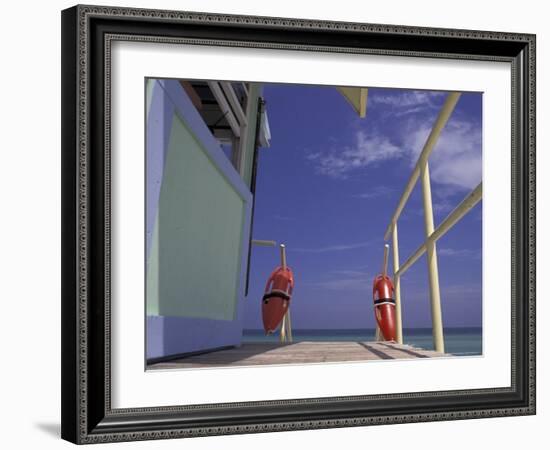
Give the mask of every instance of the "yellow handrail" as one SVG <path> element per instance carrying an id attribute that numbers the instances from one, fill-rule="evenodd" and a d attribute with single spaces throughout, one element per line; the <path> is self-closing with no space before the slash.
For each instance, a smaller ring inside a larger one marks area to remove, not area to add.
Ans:
<path id="1" fill-rule="evenodd" d="M 443 353 L 445 350 L 443 334 L 436 242 L 461 219 L 470 210 L 482 199 L 482 182 L 477 186 L 447 217 L 436 229 L 434 225 L 432 199 L 428 159 L 442 131 L 449 119 L 459 99 L 461 94 L 456 92 L 449 93 L 411 174 L 383 237 L 387 241 L 392 234 L 395 297 L 396 305 L 397 339 L 398 343 L 403 343 L 401 307 L 400 277 L 425 253 L 427 254 L 433 339 L 435 350 Z M 424 242 L 400 267 L 399 256 L 397 222 L 419 178 L 421 179 L 425 228 L 426 237 Z"/>
<path id="2" fill-rule="evenodd" d="M 420 154 L 395 211 L 385 232 L 384 239 L 387 241 L 392 230 L 392 224 L 396 223 L 419 177 L 421 169 L 425 166 L 442 130 L 446 124 L 456 105 L 460 97 L 460 93 L 453 92 L 448 95 L 421 153 Z"/>

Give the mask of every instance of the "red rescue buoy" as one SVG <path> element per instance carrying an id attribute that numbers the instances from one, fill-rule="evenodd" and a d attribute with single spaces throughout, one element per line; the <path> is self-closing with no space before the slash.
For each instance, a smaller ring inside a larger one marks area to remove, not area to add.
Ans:
<path id="1" fill-rule="evenodd" d="M 376 320 L 382 336 L 383 340 L 388 341 L 397 341 L 396 330 L 395 301 L 393 297 L 394 287 L 391 279 L 386 275 L 380 274 L 374 278 L 373 287 L 373 294 L 374 308 Z"/>
<path id="2" fill-rule="evenodd" d="M 280 266 L 275 269 L 270 276 L 267 281 L 264 295 L 262 299 L 262 316 L 265 333 L 270 334 L 276 330 L 288 310 L 294 284 L 293 273 L 289 267 L 284 268 Z"/>

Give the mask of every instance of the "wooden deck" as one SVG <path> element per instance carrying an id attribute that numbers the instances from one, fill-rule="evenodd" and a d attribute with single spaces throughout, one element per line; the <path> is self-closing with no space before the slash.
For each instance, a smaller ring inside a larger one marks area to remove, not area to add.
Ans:
<path id="1" fill-rule="evenodd" d="M 215 351 L 148 365 L 148 369 L 166 369 L 209 368 L 229 366 L 244 366 L 340 362 L 379 360 L 412 359 L 439 357 L 450 355 L 399 344 L 383 342 L 327 342 L 305 341 L 290 344 L 270 343 L 244 343 L 239 347 Z"/>

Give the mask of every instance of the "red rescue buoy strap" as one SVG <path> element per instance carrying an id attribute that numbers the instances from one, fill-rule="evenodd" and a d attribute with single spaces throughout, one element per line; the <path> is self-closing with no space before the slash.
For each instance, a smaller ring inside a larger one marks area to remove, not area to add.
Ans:
<path id="1" fill-rule="evenodd" d="M 375 306 L 379 306 L 381 304 L 387 304 L 387 303 L 396 305 L 395 304 L 395 300 L 391 298 L 383 298 L 375 300 L 374 299 L 374 304 Z"/>
<path id="2" fill-rule="evenodd" d="M 282 298 L 286 300 L 290 300 L 290 295 L 283 291 L 278 290 L 274 290 L 270 292 L 265 294 L 262 298 L 264 301 L 274 297 L 278 297 Z"/>

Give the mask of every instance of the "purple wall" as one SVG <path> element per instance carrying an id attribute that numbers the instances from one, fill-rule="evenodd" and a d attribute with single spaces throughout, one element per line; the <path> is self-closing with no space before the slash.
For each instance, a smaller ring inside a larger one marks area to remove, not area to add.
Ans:
<path id="1" fill-rule="evenodd" d="M 167 150 L 169 143 L 174 114 L 178 115 L 190 129 L 208 155 L 228 181 L 244 200 L 245 216 L 243 231 L 239 280 L 239 296 L 233 321 L 191 317 L 147 315 L 146 322 L 146 359 L 161 358 L 172 355 L 240 345 L 242 337 L 244 286 L 248 251 L 252 196 L 250 191 L 223 152 L 218 142 L 212 135 L 180 84 L 174 80 L 157 80 L 153 89 L 151 104 L 147 120 L 146 155 L 146 261 L 149 261 L 151 242 L 157 216 Z"/>
<path id="2" fill-rule="evenodd" d="M 235 326 L 234 322 L 228 321 L 198 318 L 194 318 L 159 316 L 147 316 L 147 359 L 160 358 L 170 355 L 182 353 L 182 343 L 185 343 L 184 353 L 200 351 L 228 346 L 236 346 L 240 345 L 242 334 L 241 328 Z"/>

